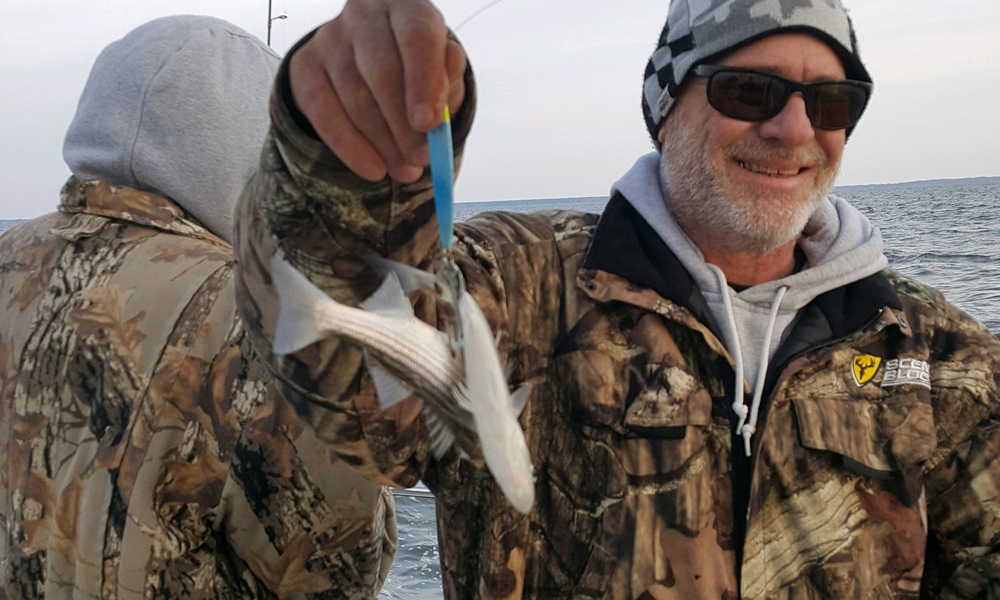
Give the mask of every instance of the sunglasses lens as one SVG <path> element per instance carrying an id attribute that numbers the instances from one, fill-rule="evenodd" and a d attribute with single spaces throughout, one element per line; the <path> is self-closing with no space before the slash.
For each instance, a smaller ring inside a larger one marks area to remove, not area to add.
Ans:
<path id="1" fill-rule="evenodd" d="M 814 127 L 822 129 L 842 129 L 855 125 L 866 107 L 869 93 L 867 89 L 859 84 L 846 81 L 821 82 L 799 85 L 767 73 L 735 69 L 717 71 L 708 76 L 707 92 L 709 103 L 722 114 L 730 118 L 754 122 L 768 120 L 779 114 L 794 91 L 803 91 L 808 116 Z"/>
<path id="2" fill-rule="evenodd" d="M 736 71 L 722 71 L 711 75 L 708 84 L 708 98 L 711 105 L 721 113 L 731 118 L 749 121 L 759 121 L 768 119 L 780 112 L 786 102 L 788 93 L 785 86 L 780 80 L 763 73 Z"/>
<path id="3" fill-rule="evenodd" d="M 843 82 L 832 82 L 812 86 L 806 90 L 806 106 L 809 117 L 814 126 L 824 129 L 839 129 L 849 127 L 857 122 L 864 110 L 867 100 L 867 91 L 861 86 Z"/>

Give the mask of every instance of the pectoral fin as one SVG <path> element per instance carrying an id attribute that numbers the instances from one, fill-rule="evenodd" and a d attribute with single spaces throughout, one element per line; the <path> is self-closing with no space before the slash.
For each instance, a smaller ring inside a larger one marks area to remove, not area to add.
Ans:
<path id="1" fill-rule="evenodd" d="M 511 394 L 511 410 L 515 418 L 519 417 L 526 405 L 531 389 L 530 383 L 523 383 L 516 391 Z"/>
<path id="2" fill-rule="evenodd" d="M 414 316 L 414 312 L 397 277 L 394 273 L 389 273 L 375 292 L 361 303 L 361 307 L 369 311 L 388 317 L 408 318 Z"/>
<path id="3" fill-rule="evenodd" d="M 432 452 L 436 459 L 442 458 L 455 441 L 455 436 L 451 429 L 440 420 L 435 413 L 430 410 L 425 409 L 424 412 L 426 423 L 428 427 L 430 446 Z"/>
<path id="4" fill-rule="evenodd" d="M 381 408 L 386 409 L 407 398 L 413 394 L 412 389 L 405 385 L 377 362 L 366 350 L 364 356 L 367 368 L 375 386 Z"/>

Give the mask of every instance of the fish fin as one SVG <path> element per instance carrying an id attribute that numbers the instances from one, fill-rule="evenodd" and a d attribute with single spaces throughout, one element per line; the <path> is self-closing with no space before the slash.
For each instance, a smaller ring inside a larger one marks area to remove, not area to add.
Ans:
<path id="1" fill-rule="evenodd" d="M 466 384 L 463 382 L 456 385 L 453 395 L 457 405 L 462 409 L 475 416 L 475 404 L 471 399 L 469 390 Z"/>
<path id="2" fill-rule="evenodd" d="M 449 343 L 449 348 L 451 352 L 452 356 L 456 358 L 460 364 L 463 363 L 464 349 L 464 342 L 458 338 L 458 332 L 450 324 L 446 326 L 446 332 Z"/>
<path id="3" fill-rule="evenodd" d="M 509 380 L 513 372 L 514 368 L 513 363 L 508 362 L 504 368 L 504 374 L 505 380 Z"/>
<path id="4" fill-rule="evenodd" d="M 455 443 L 455 435 L 448 426 L 444 424 L 436 414 L 429 410 L 425 410 L 424 413 L 426 422 L 428 429 L 431 450 L 436 459 L 441 459 L 448 450 Z"/>
<path id="5" fill-rule="evenodd" d="M 414 312 L 395 274 L 390 272 L 384 279 L 382 283 L 374 293 L 361 303 L 361 307 L 369 311 L 388 317 L 409 318 L 414 316 Z"/>
<path id="6" fill-rule="evenodd" d="M 279 314 L 275 326 L 273 350 L 275 354 L 282 355 L 290 354 L 310 345 L 327 336 L 317 324 L 317 307 L 324 302 L 333 302 L 326 294 L 291 264 L 276 254 L 271 258 L 271 275 L 279 297 Z"/>
<path id="7" fill-rule="evenodd" d="M 380 407 L 386 409 L 411 396 L 413 391 L 383 367 L 365 349 L 364 358 L 378 396 Z"/>
<path id="8" fill-rule="evenodd" d="M 396 276 L 403 290 L 407 293 L 422 288 L 434 290 L 436 279 L 434 275 L 420 269 L 381 257 L 366 257 L 366 261 L 385 278 L 392 274 Z"/>
<path id="9" fill-rule="evenodd" d="M 530 395 L 531 387 L 531 383 L 523 383 L 517 390 L 511 394 L 511 410 L 516 419 L 523 411 L 527 403 L 528 398 Z"/>

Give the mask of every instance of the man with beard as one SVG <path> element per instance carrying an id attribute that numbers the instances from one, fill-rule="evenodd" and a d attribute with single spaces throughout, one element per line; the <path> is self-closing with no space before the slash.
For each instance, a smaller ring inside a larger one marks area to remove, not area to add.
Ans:
<path id="1" fill-rule="evenodd" d="M 434 7 L 419 1 L 349 0 L 341 15 L 299 43 L 280 70 L 260 173 L 237 209 L 237 300 L 257 349 L 268 358 L 292 403 L 323 440 L 368 478 L 404 487 L 422 478 L 436 494 L 445 598 L 971 598 L 989 595 L 1000 579 L 995 508 L 1000 500 L 1000 346 L 995 337 L 930 289 L 887 269 L 879 232 L 861 213 L 830 192 L 849 133 L 860 118 L 873 88 L 840 0 L 674 0 L 644 77 L 642 104 L 648 131 L 661 151 L 642 157 L 615 185 L 602 216 L 556 211 L 526 215 L 491 213 L 456 226 L 454 252 L 468 287 L 498 336 L 498 352 L 510 367 L 510 384 L 531 383 L 531 395 L 520 417 L 535 470 L 535 505 L 527 515 L 514 510 L 483 466 L 467 459 L 461 448 L 431 453 L 427 423 L 412 400 L 382 412 L 360 348 L 329 338 L 286 357 L 270 352 L 280 303 L 268 269 L 275 254 L 289 261 L 337 301 L 355 303 L 374 291 L 380 279 L 362 257 L 373 253 L 433 271 L 442 265 L 424 139 L 447 103 L 452 110 L 456 152 L 460 157 L 475 108 L 475 82 L 462 51 Z M 451 306 L 429 290 L 410 296 L 418 316 L 444 330 L 451 321 Z"/>

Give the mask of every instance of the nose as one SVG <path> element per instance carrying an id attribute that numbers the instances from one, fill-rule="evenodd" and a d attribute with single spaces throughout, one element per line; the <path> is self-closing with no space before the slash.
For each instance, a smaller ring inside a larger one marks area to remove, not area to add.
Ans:
<path id="1" fill-rule="evenodd" d="M 787 147 L 793 147 L 800 146 L 815 138 L 816 132 L 807 114 L 804 98 L 801 93 L 796 92 L 790 96 L 786 104 L 780 112 L 769 120 L 762 122 L 759 126 L 760 134 L 766 139 L 775 139 L 780 141 Z"/>

